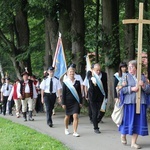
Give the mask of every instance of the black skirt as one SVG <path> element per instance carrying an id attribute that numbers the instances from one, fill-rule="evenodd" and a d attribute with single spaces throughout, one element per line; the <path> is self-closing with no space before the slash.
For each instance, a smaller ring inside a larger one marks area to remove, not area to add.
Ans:
<path id="1" fill-rule="evenodd" d="M 73 103 L 66 104 L 66 115 L 72 115 L 77 113 L 78 115 L 80 112 L 80 107 L 78 102 L 77 101 Z"/>

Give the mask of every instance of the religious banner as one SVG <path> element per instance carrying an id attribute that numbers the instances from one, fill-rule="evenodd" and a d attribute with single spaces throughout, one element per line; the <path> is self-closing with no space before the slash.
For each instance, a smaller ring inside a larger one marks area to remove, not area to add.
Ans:
<path id="1" fill-rule="evenodd" d="M 53 61 L 53 65 L 52 65 L 55 69 L 54 76 L 58 78 L 58 79 L 62 79 L 61 78 L 67 71 L 66 61 L 64 53 L 63 45 L 62 42 L 61 35 L 59 32 L 59 36 L 56 49 L 55 54 Z"/>

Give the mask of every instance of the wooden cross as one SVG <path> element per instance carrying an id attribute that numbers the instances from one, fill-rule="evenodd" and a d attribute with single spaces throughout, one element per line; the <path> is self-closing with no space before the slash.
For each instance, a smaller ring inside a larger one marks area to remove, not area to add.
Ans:
<path id="1" fill-rule="evenodd" d="M 142 61 L 142 57 L 141 59 L 142 53 L 142 46 L 143 30 L 143 24 L 150 24 L 150 20 L 147 20 L 143 19 L 143 3 L 139 3 L 139 19 L 131 19 L 123 20 L 123 24 L 138 24 L 138 49 L 137 64 L 137 81 L 141 80 L 141 75 Z M 139 88 L 139 90 L 136 95 L 136 113 L 139 114 L 140 114 L 140 104 L 141 92 L 141 88 Z"/>

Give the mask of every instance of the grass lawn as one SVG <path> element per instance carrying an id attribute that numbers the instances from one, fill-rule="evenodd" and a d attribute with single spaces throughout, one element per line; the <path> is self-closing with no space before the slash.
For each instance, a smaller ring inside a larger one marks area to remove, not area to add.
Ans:
<path id="1" fill-rule="evenodd" d="M 34 130 L 22 125 L 15 123 L 12 122 L 12 121 L 4 119 L 0 117 L 0 150 L 70 150 L 66 147 L 60 142 L 46 135 L 40 133 Z"/>

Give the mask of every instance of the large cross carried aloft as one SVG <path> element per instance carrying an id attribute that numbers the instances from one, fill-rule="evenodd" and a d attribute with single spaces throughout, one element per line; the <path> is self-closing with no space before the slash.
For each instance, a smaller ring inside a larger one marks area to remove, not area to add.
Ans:
<path id="1" fill-rule="evenodd" d="M 143 19 L 143 3 L 139 3 L 139 19 L 129 19 L 123 20 L 123 24 L 138 24 L 138 49 L 137 64 L 137 81 L 141 80 L 141 74 L 142 62 L 141 58 L 142 54 L 142 45 L 143 29 L 143 24 L 150 24 L 150 20 L 147 20 Z M 139 114 L 140 114 L 140 106 L 141 92 L 141 88 L 139 88 L 139 90 L 136 95 L 136 113 Z"/>

